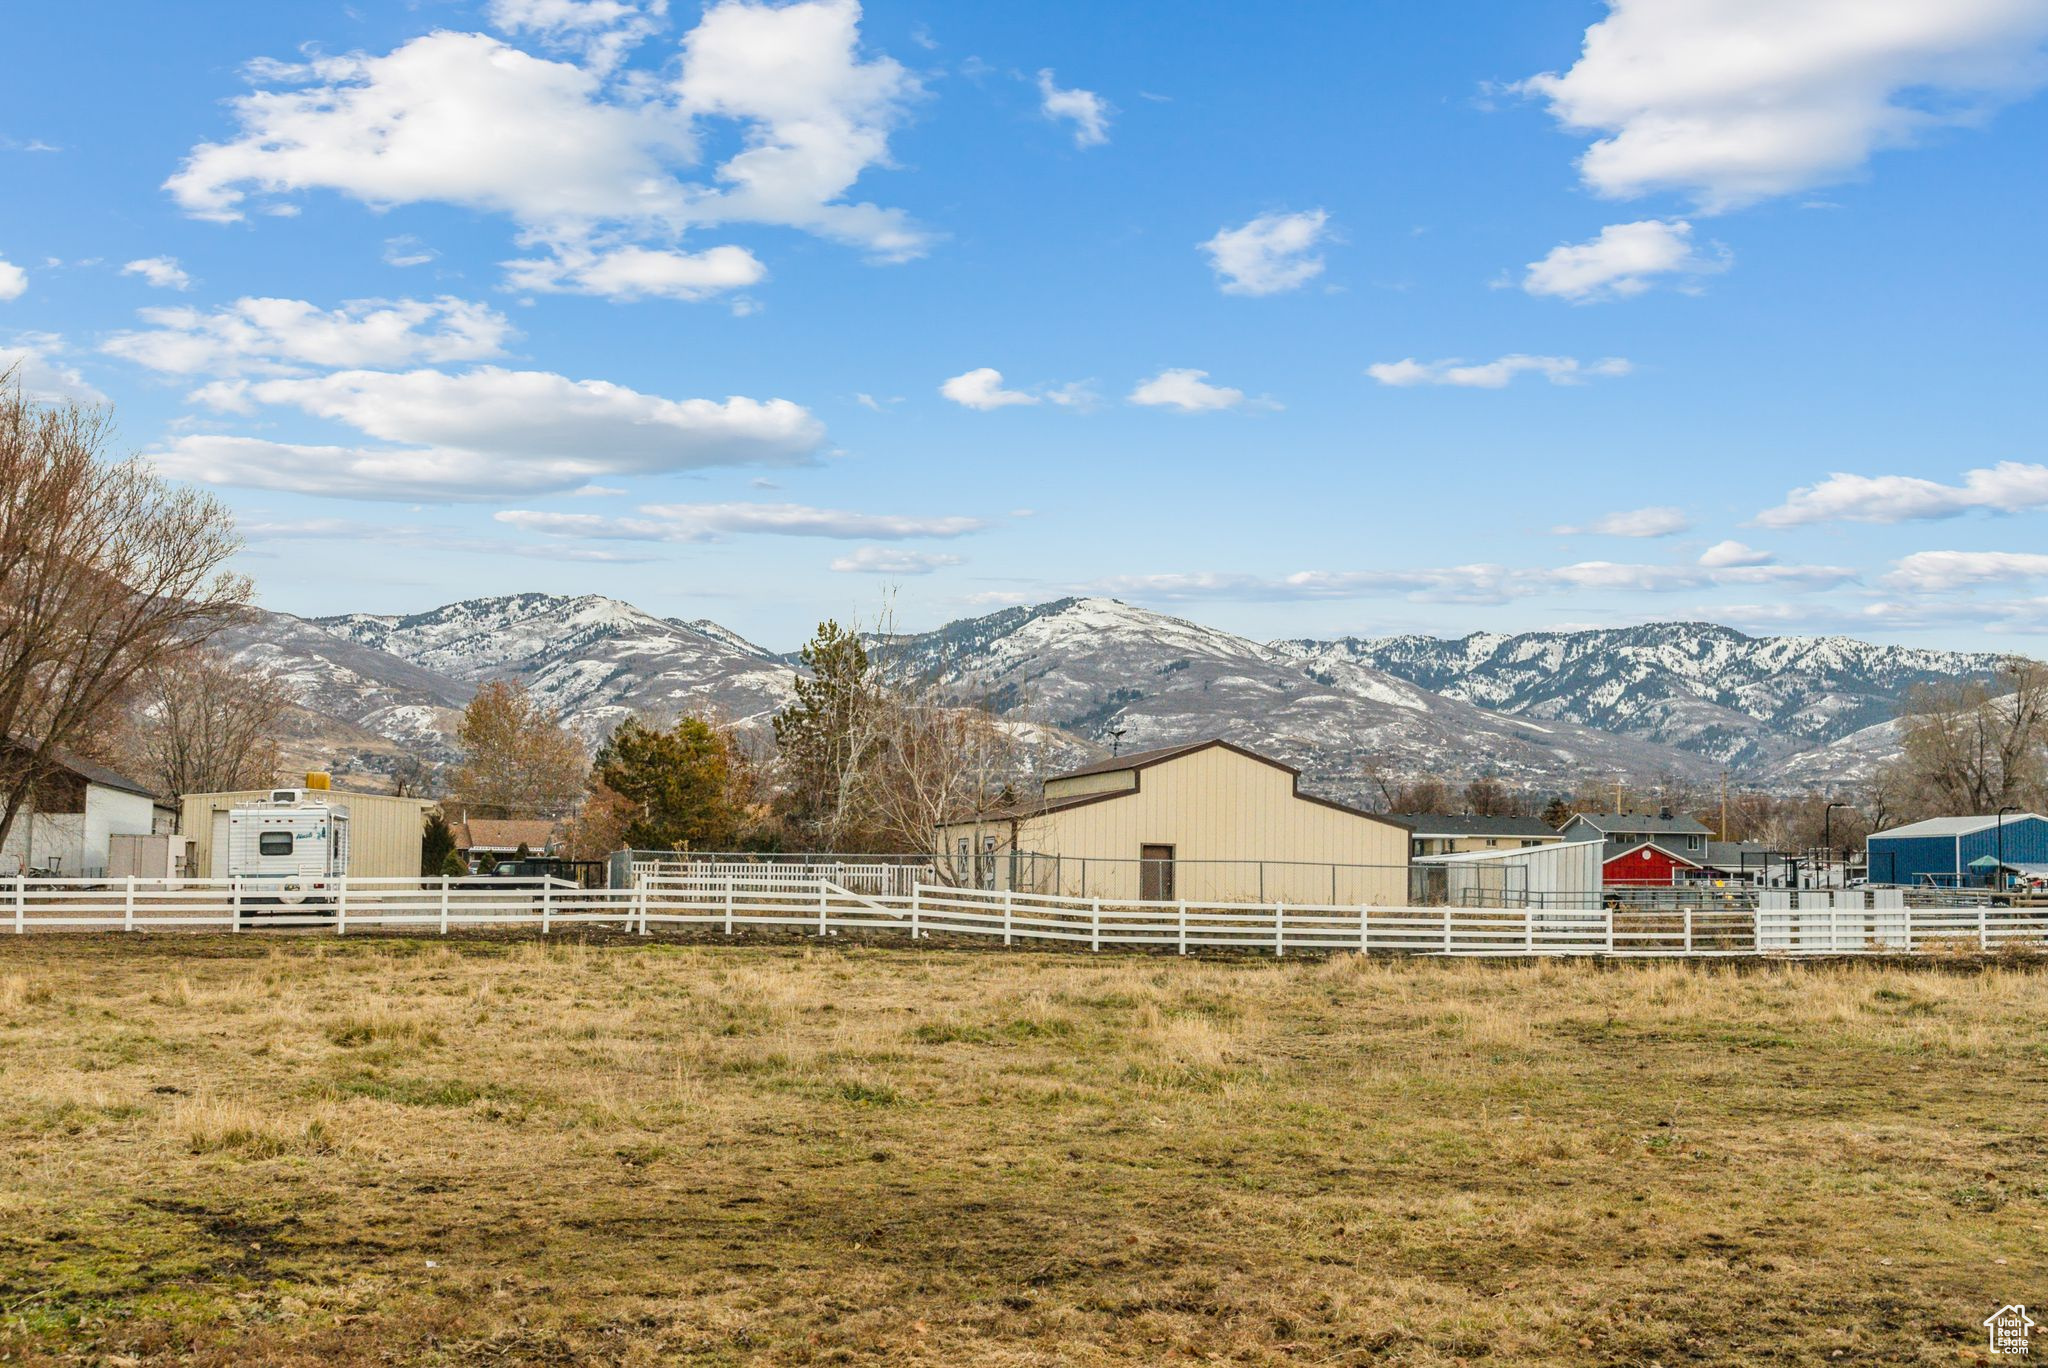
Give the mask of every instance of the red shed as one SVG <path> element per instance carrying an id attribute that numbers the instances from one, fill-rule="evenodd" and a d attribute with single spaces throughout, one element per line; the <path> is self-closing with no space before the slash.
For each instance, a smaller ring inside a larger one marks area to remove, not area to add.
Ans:
<path id="1" fill-rule="evenodd" d="M 1670 887 L 1676 882 L 1678 871 L 1701 869 L 1698 863 L 1652 842 L 1645 842 L 1609 857 L 1603 863 L 1603 884 L 1608 887 Z"/>

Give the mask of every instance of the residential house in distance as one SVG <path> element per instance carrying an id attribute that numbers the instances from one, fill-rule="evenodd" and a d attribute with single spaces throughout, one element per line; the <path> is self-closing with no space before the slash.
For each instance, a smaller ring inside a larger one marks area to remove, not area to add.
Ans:
<path id="1" fill-rule="evenodd" d="M 102 877 L 107 874 L 111 837 L 118 835 L 147 835 L 173 829 L 176 814 L 146 785 L 115 770 L 61 750 L 54 755 L 56 773 L 39 785 L 20 811 L 0 853 L 0 876 L 38 869 L 65 876 Z"/>
<path id="2" fill-rule="evenodd" d="M 1669 887 L 1696 877 L 1705 869 L 1699 859 L 1686 856 L 1662 844 L 1645 839 L 1620 850 L 1608 845 L 1603 849 L 1602 882 L 1604 887 Z"/>
<path id="3" fill-rule="evenodd" d="M 553 855 L 560 841 L 560 831 L 557 822 L 544 819 L 494 819 L 472 818 L 451 823 L 456 853 L 473 867 L 487 853 L 500 862 L 516 857 L 522 845 L 532 857 Z"/>
<path id="4" fill-rule="evenodd" d="M 1647 843 L 1653 843 L 1697 865 L 1705 858 L 1707 845 L 1713 834 L 1707 826 L 1688 816 L 1673 814 L 1668 808 L 1653 814 L 1576 814 L 1559 830 L 1565 840 L 1601 839 L 1607 843 L 1609 857 Z"/>
<path id="5" fill-rule="evenodd" d="M 1564 835 L 1536 817 L 1521 817 L 1389 813 L 1391 817 L 1411 827 L 1411 855 L 1415 858 L 1495 850 L 1528 848 L 1565 841 Z"/>
<path id="6" fill-rule="evenodd" d="M 1124 899 L 1399 905 L 1407 898 L 1410 830 L 1403 822 L 1299 791 L 1299 771 L 1277 760 L 1218 739 L 1141 751 L 1102 761 L 1045 780 L 1042 797 L 1014 808 L 962 816 L 937 828 L 943 873 L 965 884 L 1072 896 Z"/>

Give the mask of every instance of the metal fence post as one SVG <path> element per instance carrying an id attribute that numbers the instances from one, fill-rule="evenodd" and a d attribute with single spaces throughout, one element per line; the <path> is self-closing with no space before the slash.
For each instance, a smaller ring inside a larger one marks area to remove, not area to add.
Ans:
<path id="1" fill-rule="evenodd" d="M 123 931 L 133 931 L 134 925 L 136 890 L 136 877 L 132 873 L 126 877 L 124 898 L 123 921 Z"/>
<path id="2" fill-rule="evenodd" d="M 439 900 L 439 933 L 445 937 L 449 932 L 450 918 L 451 884 L 450 876 L 443 874 L 440 879 Z"/>

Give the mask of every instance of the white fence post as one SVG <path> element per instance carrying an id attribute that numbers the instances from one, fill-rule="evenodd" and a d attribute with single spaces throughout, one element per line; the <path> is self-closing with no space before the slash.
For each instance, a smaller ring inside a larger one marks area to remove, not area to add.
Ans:
<path id="1" fill-rule="evenodd" d="M 633 902 L 637 909 L 640 935 L 644 936 L 649 934 L 648 912 L 648 890 L 646 882 L 642 881 L 635 884 L 632 890 Z"/>
<path id="2" fill-rule="evenodd" d="M 1525 928 L 1525 952 L 1531 955 L 1535 954 L 1535 910 L 1525 905 L 1523 909 Z"/>
<path id="3" fill-rule="evenodd" d="M 123 931 L 133 931 L 134 925 L 136 890 L 136 877 L 131 874 L 126 877 L 125 884 L 123 916 Z"/>
<path id="4" fill-rule="evenodd" d="M 734 934 L 734 879 L 732 875 L 726 875 L 724 882 L 724 933 L 728 938 Z"/>
<path id="5" fill-rule="evenodd" d="M 913 883 L 911 894 L 910 923 L 910 938 L 914 941 L 920 938 L 921 893 L 922 885 L 918 883 Z"/>
<path id="6" fill-rule="evenodd" d="M 1276 902 L 1274 906 L 1275 920 L 1275 932 L 1274 951 L 1277 959 L 1284 956 L 1284 904 Z"/>
<path id="7" fill-rule="evenodd" d="M 1003 913 L 1003 944 L 1007 946 L 1011 945 L 1013 940 L 1013 909 L 1012 890 L 1006 888 L 1003 893 L 1002 909 Z"/>
<path id="8" fill-rule="evenodd" d="M 1694 946 L 1693 925 L 1693 910 L 1689 908 L 1683 910 L 1684 944 L 1684 952 L 1688 955 L 1692 954 Z"/>
<path id="9" fill-rule="evenodd" d="M 450 918 L 451 883 L 450 876 L 443 874 L 440 879 L 439 900 L 439 933 L 445 937 L 449 932 Z"/>
<path id="10" fill-rule="evenodd" d="M 337 926 L 344 922 L 347 914 L 348 892 L 348 879 L 345 874 L 338 880 L 339 890 L 337 896 Z"/>
<path id="11" fill-rule="evenodd" d="M 1188 931 L 1187 912 L 1187 904 L 1185 899 L 1180 899 L 1177 904 L 1178 910 L 1177 939 L 1178 953 L 1184 957 L 1187 953 L 1187 935 Z"/>
<path id="12" fill-rule="evenodd" d="M 552 880 L 544 880 L 541 892 L 542 914 L 542 934 L 549 934 L 551 929 L 552 911 Z"/>
<path id="13" fill-rule="evenodd" d="M 1452 916 L 1452 910 L 1447 903 L 1443 911 L 1442 952 L 1448 956 L 1452 951 L 1453 939 Z"/>
<path id="14" fill-rule="evenodd" d="M 25 934 L 26 888 L 26 866 L 25 862 L 22 871 L 18 872 L 15 880 L 14 909 L 15 930 L 17 934 Z"/>
<path id="15" fill-rule="evenodd" d="M 1978 911 L 1978 931 L 1980 946 L 1980 953 L 1988 952 L 1990 947 L 1988 932 L 1988 905 L 1980 905 Z"/>
<path id="16" fill-rule="evenodd" d="M 234 933 L 242 932 L 242 882 L 240 876 L 233 876 L 231 880 L 231 926 Z"/>
<path id="17" fill-rule="evenodd" d="M 821 875 L 818 880 L 818 935 L 821 939 L 828 934 L 827 883 L 825 877 Z"/>
<path id="18" fill-rule="evenodd" d="M 1369 954 L 1369 928 L 1370 908 L 1369 904 L 1360 906 L 1359 927 L 1360 940 L 1359 951 L 1362 955 Z"/>
<path id="19" fill-rule="evenodd" d="M 1615 923 L 1618 909 L 1610 908 L 1606 909 L 1605 918 L 1605 952 L 1611 955 L 1615 948 Z"/>
<path id="20" fill-rule="evenodd" d="M 1091 901 L 1091 940 L 1090 944 L 1091 952 L 1099 952 L 1101 931 L 1101 898 L 1096 898 Z"/>

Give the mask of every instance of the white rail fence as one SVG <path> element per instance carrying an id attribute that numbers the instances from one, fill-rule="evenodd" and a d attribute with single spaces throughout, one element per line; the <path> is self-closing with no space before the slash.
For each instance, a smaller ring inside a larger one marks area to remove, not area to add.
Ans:
<path id="1" fill-rule="evenodd" d="M 246 930 L 274 927 L 316 927 L 339 935 L 375 929 L 444 934 L 456 929 L 608 927 L 639 934 L 670 927 L 733 935 L 754 927 L 825 936 L 864 934 L 913 939 L 942 935 L 1103 950 L 1192 951 L 1222 949 L 1281 955 L 1335 951 L 1470 956 L 1693 956 L 2048 951 L 2048 908 L 1975 906 L 1911 908 L 1878 897 L 1810 896 L 1752 910 L 1722 908 L 1583 911 L 1086 899 L 917 884 L 904 895 L 868 893 L 816 875 L 804 878 L 693 874 L 643 879 L 633 888 L 588 890 L 560 880 L 346 879 L 281 900 L 275 885 L 229 880 L 0 878 L 0 932 Z"/>

